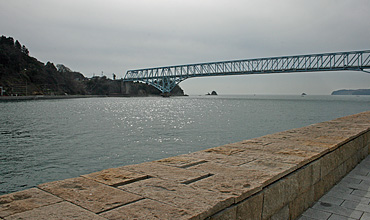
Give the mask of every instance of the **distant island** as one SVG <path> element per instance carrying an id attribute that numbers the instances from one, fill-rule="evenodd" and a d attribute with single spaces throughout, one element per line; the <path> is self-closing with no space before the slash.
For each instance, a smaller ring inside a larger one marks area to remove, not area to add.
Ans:
<path id="1" fill-rule="evenodd" d="M 350 89 L 340 89 L 342 90 L 337 90 L 332 92 L 331 95 L 370 95 L 370 89 L 358 89 L 354 90 Z"/>
<path id="2" fill-rule="evenodd" d="M 0 36 L 0 96 L 55 96 L 78 95 L 130 96 L 138 96 L 161 95 L 161 91 L 154 87 L 143 83 L 135 82 L 125 82 L 121 79 L 116 79 L 116 75 L 113 73 L 113 80 L 103 76 L 95 76 L 91 78 L 85 77 L 82 73 L 74 71 L 62 64 L 55 65 L 49 61 L 45 64 L 30 56 L 27 47 L 11 37 Z M 171 96 L 184 96 L 183 90 L 177 85 L 170 93 Z"/>
<path id="3" fill-rule="evenodd" d="M 211 93 L 207 93 L 206 95 L 218 95 L 216 91 L 212 91 Z"/>

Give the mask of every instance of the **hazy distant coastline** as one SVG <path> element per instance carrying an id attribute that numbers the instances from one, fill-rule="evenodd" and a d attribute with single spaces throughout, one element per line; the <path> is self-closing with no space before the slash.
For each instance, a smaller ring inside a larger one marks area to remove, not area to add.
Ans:
<path id="1" fill-rule="evenodd" d="M 337 90 L 332 92 L 331 95 L 370 95 L 370 89 L 358 89 L 354 90 L 350 89 L 340 89 L 342 90 Z"/>

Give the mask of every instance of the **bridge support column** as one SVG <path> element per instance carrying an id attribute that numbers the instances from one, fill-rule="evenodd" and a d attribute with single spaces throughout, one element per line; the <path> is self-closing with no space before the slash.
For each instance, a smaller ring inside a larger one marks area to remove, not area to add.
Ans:
<path id="1" fill-rule="evenodd" d="M 160 94 L 162 95 L 160 96 L 165 97 L 170 97 L 171 96 L 170 92 L 165 92 Z"/>

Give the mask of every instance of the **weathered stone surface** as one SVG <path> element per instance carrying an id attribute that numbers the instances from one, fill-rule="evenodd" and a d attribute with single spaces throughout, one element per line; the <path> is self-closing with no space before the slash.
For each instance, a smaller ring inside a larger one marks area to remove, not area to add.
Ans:
<path id="1" fill-rule="evenodd" d="M 271 158 L 270 160 L 260 159 L 250 162 L 239 167 L 241 167 L 251 171 L 254 170 L 258 171 L 262 171 L 272 177 L 267 180 L 267 181 L 263 182 L 263 186 L 265 186 L 275 181 L 292 172 L 296 169 L 296 165 L 286 163 L 282 163 Z"/>
<path id="2" fill-rule="evenodd" d="M 189 186 L 206 190 L 210 190 L 218 192 L 230 194 L 236 197 L 236 202 L 243 200 L 253 194 L 261 190 L 265 183 L 271 180 L 276 174 L 276 172 L 267 170 L 261 170 L 260 167 L 253 167 L 229 166 L 224 164 L 210 162 L 201 164 L 191 167 L 188 169 L 195 170 L 201 170 L 212 173 L 215 175 L 202 179 L 193 183 L 189 184 Z"/>
<path id="3" fill-rule="evenodd" d="M 152 162 L 149 162 L 145 163 L 125 166 L 122 169 L 138 173 L 140 173 L 154 177 L 177 182 L 186 182 L 203 177 L 209 175 L 209 173 L 201 171 L 193 171 L 182 168 L 167 166 L 158 163 Z"/>
<path id="4" fill-rule="evenodd" d="M 313 184 L 313 172 L 311 164 L 301 168 L 291 175 L 296 175 L 297 180 L 298 184 L 298 193 L 302 193 L 309 189 Z"/>
<path id="5" fill-rule="evenodd" d="M 263 197 L 263 193 L 259 193 L 255 195 L 254 195 L 238 204 L 237 207 L 237 213 L 236 211 L 237 218 L 235 219 L 242 220 L 257 220 L 261 219 L 262 215 Z"/>
<path id="6" fill-rule="evenodd" d="M 340 154 L 338 150 L 336 151 L 330 152 L 330 153 L 324 156 L 321 160 L 321 177 L 325 177 L 329 173 L 334 170 L 337 166 L 343 162 L 340 158 Z"/>
<path id="7" fill-rule="evenodd" d="M 131 219 L 143 220 L 154 219 L 174 219 L 179 220 L 192 218 L 186 210 L 176 208 L 176 207 L 148 199 L 143 199 L 106 212 L 99 214 L 104 218 L 112 220 Z"/>
<path id="8" fill-rule="evenodd" d="M 148 178 L 150 176 L 143 174 L 141 174 L 133 172 L 118 168 L 110 168 L 112 169 L 108 169 L 93 173 L 85 175 L 82 175 L 83 177 L 97 181 L 107 185 L 113 186 L 117 186 L 122 185 L 133 182 Z"/>
<path id="9" fill-rule="evenodd" d="M 198 181 L 193 183 L 189 184 L 190 187 L 197 189 L 207 190 L 226 195 L 230 196 L 235 198 L 235 202 L 238 202 L 262 190 L 262 184 L 258 182 L 258 180 L 249 179 L 244 176 L 227 175 L 216 174 L 212 176 Z"/>
<path id="10" fill-rule="evenodd" d="M 312 185 L 316 184 L 321 178 L 321 160 L 317 160 L 308 165 L 312 167 Z"/>
<path id="11" fill-rule="evenodd" d="M 236 216 L 236 212 L 237 206 L 232 206 L 214 215 L 209 218 L 206 219 L 209 220 L 233 220 L 237 219 Z"/>
<path id="12" fill-rule="evenodd" d="M 212 149 L 192 153 L 188 155 L 188 157 L 195 158 L 203 159 L 205 161 L 210 161 L 216 163 L 225 164 L 234 166 L 238 166 L 252 161 L 258 158 L 258 155 L 257 155 L 252 152 L 249 154 L 245 154 L 242 156 L 235 156 L 235 154 L 231 155 L 226 155 L 218 151 L 219 149 L 210 148 Z"/>
<path id="13" fill-rule="evenodd" d="M 252 150 L 248 149 L 243 152 L 237 153 L 232 156 L 237 157 L 242 157 L 242 158 L 248 155 L 253 155 L 256 159 L 260 159 L 262 158 L 267 161 L 279 161 L 280 163 L 284 163 L 296 165 L 296 167 L 299 167 L 304 165 L 308 163 L 306 158 L 294 155 L 284 154 L 274 154 L 269 152 L 258 150 Z"/>
<path id="14" fill-rule="evenodd" d="M 39 189 L 40 188 L 57 196 L 93 212 L 97 213 L 116 207 L 141 199 L 143 197 L 117 189 L 82 177 L 77 178 L 67 179 L 65 180 L 47 183 L 39 185 Z"/>
<path id="15" fill-rule="evenodd" d="M 99 216 L 82 208 L 72 204 L 68 202 L 62 202 L 58 203 L 33 209 L 29 211 L 24 212 L 9 216 L 5 219 L 10 220 L 17 220 L 21 219 L 34 220 L 51 220 L 49 219 L 58 220 L 72 220 L 76 219 L 87 220 L 101 220 L 106 219 Z"/>
<path id="16" fill-rule="evenodd" d="M 316 201 L 320 199 L 325 193 L 324 184 L 324 180 L 321 180 L 316 183 L 315 183 L 313 187 L 314 187 L 314 200 Z"/>
<path id="17" fill-rule="evenodd" d="M 291 202 L 289 204 L 289 212 L 290 218 L 285 218 L 288 219 L 296 219 L 300 215 L 314 203 L 314 187 L 311 187 L 304 192 L 300 192 L 298 196 Z"/>
<path id="18" fill-rule="evenodd" d="M 62 201 L 62 199 L 36 188 L 30 189 L 5 195 L 0 196 L 0 217 L 5 217 L 11 215 L 29 210 L 40 207 L 56 203 Z"/>
<path id="19" fill-rule="evenodd" d="M 148 179 L 121 186 L 119 188 L 132 193 L 138 194 L 146 198 L 158 201 L 170 205 L 174 206 L 177 208 L 185 210 L 193 217 L 203 219 L 212 215 L 234 203 L 234 198 L 228 195 L 224 195 L 221 193 L 209 191 L 208 190 L 196 189 L 183 184 L 164 180 L 157 178 Z"/>
<path id="20" fill-rule="evenodd" d="M 289 214 L 290 210 L 288 205 L 285 206 L 269 218 L 271 220 L 281 220 L 296 219 L 294 218 L 289 218 Z"/>
<path id="21" fill-rule="evenodd" d="M 271 185 L 264 190 L 264 197 L 263 208 L 262 219 L 266 219 L 270 217 L 275 213 L 297 197 L 298 191 L 298 184 L 297 180 L 296 175 L 292 175 L 287 177 L 286 177 Z"/>
<path id="22" fill-rule="evenodd" d="M 276 138 L 268 136 L 264 136 L 264 137 L 248 140 L 232 144 L 228 147 L 232 147 L 235 149 L 239 148 L 244 150 L 234 151 L 233 154 L 237 155 L 244 151 L 248 149 L 255 151 L 266 152 L 270 154 L 286 156 L 291 156 L 300 157 L 304 159 L 304 164 L 312 161 L 318 158 L 328 152 L 330 148 L 328 144 L 318 143 L 307 140 L 300 140 L 282 141 Z"/>
<path id="23" fill-rule="evenodd" d="M 202 159 L 201 159 L 187 155 L 180 155 L 182 156 L 178 156 L 166 158 L 159 160 L 154 161 L 152 162 L 158 163 L 164 165 L 177 167 L 181 168 L 185 168 L 188 167 L 202 163 L 207 162 L 206 160 Z"/>

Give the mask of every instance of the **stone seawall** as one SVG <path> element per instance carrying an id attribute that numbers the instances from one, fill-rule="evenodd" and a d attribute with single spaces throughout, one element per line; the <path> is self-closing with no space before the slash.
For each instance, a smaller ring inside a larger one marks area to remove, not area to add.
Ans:
<path id="1" fill-rule="evenodd" d="M 290 130 L 188 154 L 167 158 L 161 160 L 109 169 L 75 178 L 42 184 L 35 188 L 0 196 L 0 218 L 7 219 L 175 219 L 295 219 L 309 207 L 369 154 L 370 130 L 370 111 L 329 121 Z"/>

